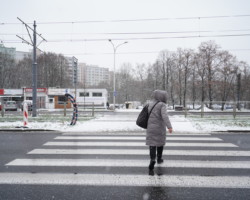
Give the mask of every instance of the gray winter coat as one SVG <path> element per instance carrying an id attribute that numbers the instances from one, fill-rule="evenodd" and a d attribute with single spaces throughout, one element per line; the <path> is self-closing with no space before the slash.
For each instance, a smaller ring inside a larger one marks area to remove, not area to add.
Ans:
<path id="1" fill-rule="evenodd" d="M 153 100 L 149 105 L 149 112 L 157 101 L 159 102 L 153 109 L 150 116 L 148 121 L 148 125 L 146 133 L 146 145 L 153 146 L 163 146 L 165 145 L 166 137 L 166 127 L 169 128 L 167 129 L 172 128 L 167 112 L 166 104 L 167 98 L 167 92 L 162 90 L 155 90 L 153 93 Z"/>

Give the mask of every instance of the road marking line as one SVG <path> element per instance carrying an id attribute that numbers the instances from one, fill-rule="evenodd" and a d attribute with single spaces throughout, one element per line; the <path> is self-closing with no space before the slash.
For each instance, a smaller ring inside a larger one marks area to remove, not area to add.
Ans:
<path id="1" fill-rule="evenodd" d="M 137 146 L 135 147 L 141 146 L 145 146 L 145 142 L 81 142 L 75 141 L 73 142 L 48 142 L 43 145 L 46 146 L 117 146 Z M 230 143 L 168 143 L 167 141 L 166 146 L 169 146 L 174 147 L 172 146 L 179 147 L 239 147 L 235 145 Z"/>
<path id="2" fill-rule="evenodd" d="M 146 160 L 142 160 L 110 159 L 16 159 L 6 164 L 6 166 L 62 166 L 66 167 L 79 166 L 85 166 L 92 167 L 96 166 L 101 167 L 147 167 L 150 161 Z M 246 169 L 250 169 L 250 161 L 201 161 L 191 160 L 187 161 L 181 160 L 165 160 L 165 162 L 160 165 L 161 167 L 184 168 L 233 168 Z"/>
<path id="3" fill-rule="evenodd" d="M 91 132 L 89 133 L 85 132 L 87 133 L 77 132 L 69 132 L 67 133 L 62 133 L 62 135 L 67 136 L 86 136 L 84 135 L 88 136 L 91 135 L 96 134 L 96 136 L 106 136 L 106 134 L 104 133 L 91 133 Z M 194 134 L 186 133 L 188 134 L 182 133 L 168 133 L 165 135 L 170 136 L 174 136 L 172 135 L 177 136 L 211 136 L 211 134 L 207 134 L 203 133 Z M 136 135 L 140 135 L 145 137 L 145 132 L 134 133 L 130 132 L 128 134 L 124 133 L 116 133 L 115 135 L 113 131 L 113 133 L 111 132 L 112 134 L 107 135 L 110 136 L 116 136 L 118 135 L 123 136 L 127 136 L 132 135 L 130 136 Z"/>
<path id="4" fill-rule="evenodd" d="M 145 149 L 35 149 L 31 151 L 27 154 L 60 154 L 91 155 L 142 155 L 149 155 L 149 150 Z M 250 151 L 226 151 L 196 150 L 164 150 L 164 155 L 176 155 L 183 156 L 181 155 L 190 156 L 243 156 L 250 157 Z"/>
<path id="5" fill-rule="evenodd" d="M 107 136 L 72 136 L 59 136 L 54 139 L 59 140 L 145 140 L 146 138 L 145 136 L 139 137 L 125 137 Z M 169 141 L 176 140 L 181 140 L 185 141 L 189 140 L 200 141 L 221 141 L 223 140 L 219 138 L 201 137 L 167 137 L 166 141 L 171 140 Z"/>
<path id="6" fill-rule="evenodd" d="M 205 188 L 250 188 L 250 177 L 224 176 L 207 177 L 199 176 L 187 176 L 165 175 L 160 176 L 138 175 L 129 175 L 107 174 L 65 174 L 61 173 L 59 174 L 43 173 L 39 174 L 23 173 L 0 173 L 0 184 L 21 184 L 28 185 L 26 184 L 39 185 L 72 185 L 95 186 L 136 186 L 145 187 L 149 186 L 156 187 L 182 187 Z"/>

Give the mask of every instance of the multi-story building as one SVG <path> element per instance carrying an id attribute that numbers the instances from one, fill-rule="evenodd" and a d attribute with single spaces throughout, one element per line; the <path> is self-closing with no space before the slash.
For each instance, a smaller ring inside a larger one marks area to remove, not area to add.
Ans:
<path id="1" fill-rule="evenodd" d="M 78 63 L 78 59 L 73 56 L 74 57 L 64 57 L 67 59 L 68 65 L 67 73 L 72 83 L 73 86 L 78 83 L 80 83 L 86 87 L 91 86 L 96 86 L 103 82 L 109 82 L 110 80 L 110 73 L 108 68 L 99 67 L 94 65 L 87 65 L 84 63 Z M 17 62 L 21 60 L 25 57 L 32 56 L 32 51 L 28 52 L 16 51 L 16 48 L 10 48 L 6 47 L 5 48 L 3 44 L 0 44 L 0 52 L 10 54 Z M 41 52 L 37 49 L 37 56 L 39 56 Z"/>
<path id="2" fill-rule="evenodd" d="M 23 59 L 23 58 L 31 56 L 31 52 L 28 52 L 16 51 L 15 55 L 15 59 L 17 62 Z"/>
<path id="3" fill-rule="evenodd" d="M 6 47 L 2 44 L 0 44 L 0 52 L 4 54 L 9 54 L 14 60 L 15 58 L 16 52 L 16 48 L 10 47 L 11 48 L 7 47 Z"/>
<path id="4" fill-rule="evenodd" d="M 80 82 L 83 86 L 85 82 L 85 75 L 84 71 L 86 68 L 86 64 L 84 63 L 78 63 L 78 76 L 79 84 Z"/>
<path id="5" fill-rule="evenodd" d="M 79 70 L 81 75 L 80 76 L 80 82 L 87 87 L 88 86 L 96 86 L 98 85 L 102 82 L 109 82 L 110 78 L 109 68 L 104 68 L 92 65 L 81 64 L 79 65 L 81 69 Z"/>
<path id="6" fill-rule="evenodd" d="M 72 79 L 72 85 L 74 85 L 78 83 L 79 81 L 79 77 L 78 62 L 77 57 L 76 59 L 73 55 L 73 57 L 64 57 L 67 59 L 68 65 L 68 72 L 67 70 L 68 75 L 70 78 L 71 81 Z"/>
<path id="7" fill-rule="evenodd" d="M 28 51 L 30 52 L 16 51 L 16 48 L 12 47 L 6 47 L 2 44 L 0 44 L 0 51 L 1 53 L 8 54 L 17 62 L 25 58 L 26 57 L 32 56 L 32 50 Z M 37 52 L 36 53 L 38 57 L 41 53 L 41 51 L 37 49 Z"/>

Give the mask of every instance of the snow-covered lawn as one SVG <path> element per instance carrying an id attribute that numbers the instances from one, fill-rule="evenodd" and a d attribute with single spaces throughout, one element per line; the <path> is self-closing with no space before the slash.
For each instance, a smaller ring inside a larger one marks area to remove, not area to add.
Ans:
<path id="1" fill-rule="evenodd" d="M 197 116 L 188 118 L 194 127 L 198 129 L 198 130 L 209 131 L 219 131 L 238 130 L 249 130 L 250 132 L 250 116 L 244 116 L 236 117 L 236 119 L 235 120 L 232 116 L 228 115 L 229 116 L 207 116 L 203 118 L 201 118 Z"/>
<path id="2" fill-rule="evenodd" d="M 146 131 L 138 127 L 135 123 L 139 110 L 126 110 L 122 111 L 118 111 L 115 115 L 98 115 L 94 118 L 88 117 L 89 118 L 80 117 L 75 126 L 69 126 L 71 118 L 70 116 L 64 117 L 55 115 L 45 116 L 41 116 L 36 119 L 32 118 L 28 124 L 28 129 L 39 129 L 56 130 L 64 132 L 86 132 L 84 133 L 93 132 L 105 133 L 110 132 L 124 132 L 128 133 L 139 132 L 143 133 Z M 181 116 L 176 115 L 174 116 L 169 116 L 173 126 L 174 133 L 205 133 L 213 131 L 241 130 L 250 130 L 250 116 L 242 117 L 238 117 L 234 120 L 232 116 L 206 116 L 202 118 L 199 116 L 188 116 L 188 118 Z M 18 129 L 16 128 L 23 125 L 22 117 L 5 117 L 4 120 L 0 117 L 0 129 Z"/>

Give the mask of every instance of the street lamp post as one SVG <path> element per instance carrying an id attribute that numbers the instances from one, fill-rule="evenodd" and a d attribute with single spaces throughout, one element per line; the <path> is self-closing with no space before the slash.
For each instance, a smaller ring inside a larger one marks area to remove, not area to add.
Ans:
<path id="1" fill-rule="evenodd" d="M 112 44 L 114 53 L 114 67 L 113 82 L 113 108 L 115 111 L 115 105 L 116 89 L 116 85 L 115 81 L 116 83 L 115 79 L 116 81 L 115 76 L 116 60 L 116 54 L 117 48 L 124 44 L 129 43 L 126 41 L 116 46 L 114 45 L 111 39 L 109 39 L 109 42 Z"/>

